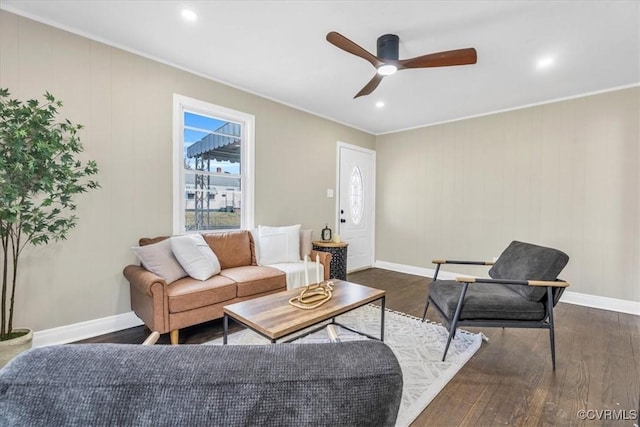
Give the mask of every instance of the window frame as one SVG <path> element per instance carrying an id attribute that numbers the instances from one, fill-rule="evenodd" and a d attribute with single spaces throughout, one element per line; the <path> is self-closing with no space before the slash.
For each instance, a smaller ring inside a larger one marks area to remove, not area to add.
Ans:
<path id="1" fill-rule="evenodd" d="M 254 227 L 255 156 L 255 116 L 204 101 L 177 94 L 173 94 L 173 215 L 173 234 L 201 233 L 205 232 L 210 233 L 229 231 L 234 229 L 215 230 L 185 230 L 185 191 L 184 144 L 184 113 L 189 112 L 241 124 L 242 129 L 241 136 L 242 145 L 241 150 L 240 176 L 241 182 L 241 201 L 242 205 L 240 229 L 250 229 Z"/>

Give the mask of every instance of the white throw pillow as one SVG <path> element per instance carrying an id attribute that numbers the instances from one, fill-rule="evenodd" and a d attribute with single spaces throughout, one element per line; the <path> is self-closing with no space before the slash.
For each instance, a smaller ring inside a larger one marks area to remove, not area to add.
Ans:
<path id="1" fill-rule="evenodd" d="M 138 247 L 132 247 L 132 249 L 137 255 L 145 269 L 152 272 L 165 280 L 166 283 L 168 284 L 188 275 L 177 260 L 173 254 L 170 239 L 166 239 L 156 243 Z"/>
<path id="2" fill-rule="evenodd" d="M 171 245 L 173 253 L 180 264 L 184 269 L 192 278 L 203 281 L 216 274 L 220 273 L 221 267 L 218 259 L 201 234 L 186 234 L 188 235 L 175 236 L 171 237 Z"/>
<path id="3" fill-rule="evenodd" d="M 258 232 L 259 246 L 259 254 L 258 265 L 267 265 L 279 263 L 294 262 L 300 261 L 300 230 L 301 224 L 296 225 L 281 227 L 259 226 Z"/>

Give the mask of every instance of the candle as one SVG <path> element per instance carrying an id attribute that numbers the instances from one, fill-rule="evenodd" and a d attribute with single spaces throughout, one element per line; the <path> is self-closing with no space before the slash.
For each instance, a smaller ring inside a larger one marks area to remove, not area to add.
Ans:
<path id="1" fill-rule="evenodd" d="M 316 282 L 319 284 L 321 282 L 320 275 L 320 267 L 319 260 L 319 256 L 317 253 L 316 258 Z"/>
<path id="2" fill-rule="evenodd" d="M 305 254 L 304 259 L 304 263 L 305 281 L 305 286 L 308 286 L 309 284 L 308 264 L 308 255 Z"/>

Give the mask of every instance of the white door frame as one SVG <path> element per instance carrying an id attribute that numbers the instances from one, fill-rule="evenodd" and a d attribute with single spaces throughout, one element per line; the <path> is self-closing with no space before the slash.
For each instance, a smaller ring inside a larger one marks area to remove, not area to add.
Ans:
<path id="1" fill-rule="evenodd" d="M 375 266 L 375 233 L 376 191 L 376 151 L 363 147 L 346 143 L 341 141 L 337 141 L 336 158 L 336 184 L 335 223 L 334 229 L 336 233 L 339 231 L 340 225 L 340 190 L 340 149 L 343 147 L 373 155 L 373 163 L 372 184 L 373 188 L 372 195 L 372 208 L 370 232 L 370 239 L 373 250 L 371 256 L 371 267 Z"/>

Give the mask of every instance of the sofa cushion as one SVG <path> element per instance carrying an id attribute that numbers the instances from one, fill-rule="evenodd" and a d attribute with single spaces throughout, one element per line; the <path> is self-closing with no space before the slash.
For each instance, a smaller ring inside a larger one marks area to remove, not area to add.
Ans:
<path id="1" fill-rule="evenodd" d="M 180 236 L 173 236 L 170 240 L 173 253 L 180 264 L 190 277 L 200 280 L 205 280 L 220 272 L 220 264 L 215 254 L 200 234 L 189 234 Z"/>
<path id="2" fill-rule="evenodd" d="M 258 240 L 259 242 L 258 229 L 254 228 L 249 230 L 250 238 L 250 245 L 252 256 L 251 265 L 258 265 L 257 261 L 259 258 L 259 251 Z"/>
<path id="3" fill-rule="evenodd" d="M 540 302 L 531 301 L 519 293 L 512 290 L 506 285 L 490 283 L 471 283 L 468 288 L 459 320 L 493 319 L 508 320 L 543 320 L 546 314 L 544 305 Z M 455 281 L 438 280 L 429 284 L 429 296 L 433 301 L 444 313 L 451 320 L 454 315 L 462 289 L 462 284 Z"/>
<path id="4" fill-rule="evenodd" d="M 223 269 L 220 274 L 236 282 L 237 286 L 237 297 L 243 297 L 286 288 L 286 278 L 285 273 L 274 268 L 263 266 L 246 266 L 226 269 Z"/>
<path id="5" fill-rule="evenodd" d="M 517 241 L 513 241 L 503 252 L 489 271 L 489 276 L 495 279 L 527 280 L 555 281 L 568 262 L 569 258 L 565 253 L 555 249 Z M 530 286 L 508 285 L 514 290 L 532 301 L 540 301 L 546 294 L 547 287 Z"/>
<path id="6" fill-rule="evenodd" d="M 218 233 L 203 234 L 204 239 L 216 255 L 220 263 L 221 269 L 225 269 L 243 266 L 248 266 L 252 264 L 252 257 L 249 232 L 244 230 L 239 231 L 234 231 Z"/>
<path id="7" fill-rule="evenodd" d="M 236 297 L 237 291 L 236 283 L 232 280 L 226 277 L 220 275 L 216 275 L 206 280 L 202 281 L 188 277 L 179 280 L 167 287 L 167 293 L 169 300 L 169 313 L 175 313 L 195 309 L 225 301 L 230 300 Z"/>
<path id="8" fill-rule="evenodd" d="M 187 273 L 175 257 L 172 251 L 171 243 L 168 239 L 163 238 L 153 243 L 131 248 L 140 260 L 144 268 L 162 278 L 169 284 L 183 277 L 187 276 Z"/>
<path id="9" fill-rule="evenodd" d="M 144 237 L 139 239 L 139 244 L 140 246 L 144 246 L 152 244 L 157 243 L 170 238 L 170 236 L 157 236 L 159 237 L 150 238 Z"/>

